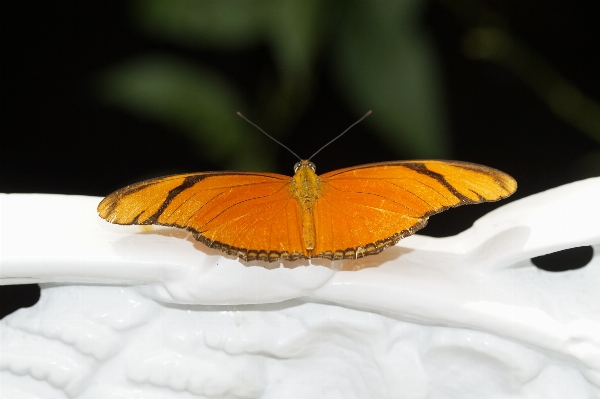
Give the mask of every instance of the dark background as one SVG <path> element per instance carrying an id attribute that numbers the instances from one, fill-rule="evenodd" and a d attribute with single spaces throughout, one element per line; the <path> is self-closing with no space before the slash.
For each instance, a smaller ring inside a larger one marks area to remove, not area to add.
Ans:
<path id="1" fill-rule="evenodd" d="M 134 3 L 110 1 L 0 1 L 2 55 L 1 98 L 0 192 L 77 194 L 103 196 L 120 187 L 145 178 L 173 173 L 223 169 L 229 164 L 200 156 L 191 138 L 176 128 L 140 117 L 102 101 L 95 91 L 99 73 L 133 56 L 157 51 L 173 53 L 209 65 L 229 78 L 249 99 L 256 95 L 256 77 L 275 70 L 273 56 L 266 45 L 259 43 L 234 51 L 191 49 L 142 33 L 131 20 Z M 449 157 L 489 165 L 511 174 L 520 183 L 517 193 L 504 203 L 586 177 L 599 176 L 600 142 L 552 110 L 529 82 L 504 63 L 467 57 L 464 50 L 464 38 L 477 22 L 462 15 L 446 2 L 427 1 L 419 16 L 420 27 L 432 40 L 439 64 L 442 101 L 445 108 L 446 131 L 450 144 Z M 482 1 L 501 21 L 500 25 L 592 101 L 600 101 L 600 79 L 598 3 L 593 1 Z M 314 93 L 292 126 L 287 128 L 282 141 L 300 155 L 306 157 L 365 113 L 352 107 L 336 85 L 326 55 L 319 56 L 314 67 Z M 393 149 L 364 122 L 314 159 L 320 172 L 363 163 L 412 158 L 414 154 Z M 494 203 L 460 208 L 434 217 L 421 233 L 436 236 L 453 235 L 469 227 L 479 217 L 501 204 Z M 28 306 L 36 302 L 39 288 L 32 286 L 0 287 L 0 317 L 20 306 Z M 291 174 L 295 158 L 283 149 L 268 147 L 275 155 L 275 172 Z M 268 130 L 263 121 L 241 109 L 246 115 Z M 370 119 L 378 118 L 376 107 Z M 237 118 L 235 109 L 231 109 L 231 118 Z M 246 151 L 240 142 L 239 152 Z M 42 226 L 31 226 L 34 231 Z"/>

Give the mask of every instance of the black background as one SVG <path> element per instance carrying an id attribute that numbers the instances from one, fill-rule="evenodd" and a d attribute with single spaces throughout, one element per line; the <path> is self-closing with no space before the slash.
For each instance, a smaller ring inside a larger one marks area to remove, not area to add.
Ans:
<path id="1" fill-rule="evenodd" d="M 2 77 L 1 99 L 0 192 L 79 194 L 101 196 L 132 182 L 168 171 L 172 173 L 220 169 L 221 165 L 211 164 L 198 158 L 187 138 L 178 132 L 104 105 L 93 96 L 91 88 L 98 73 L 132 56 L 158 50 L 182 54 L 218 68 L 250 93 L 254 89 L 252 79 L 272 63 L 268 50 L 259 46 L 237 53 L 193 52 L 143 36 L 131 24 L 130 3 L 111 1 L 42 1 L 2 0 L 1 7 Z M 440 59 L 454 158 L 489 165 L 511 174 L 520 184 L 513 200 L 589 176 L 578 166 L 582 155 L 600 148 L 599 144 L 559 118 L 512 72 L 500 65 L 466 58 L 461 51 L 461 38 L 466 29 L 443 4 L 431 0 L 423 16 L 423 26 L 433 37 Z M 598 2 L 588 1 L 496 1 L 484 2 L 508 21 L 513 34 L 540 54 L 572 83 L 593 99 L 600 102 Z M 333 84 L 328 68 L 323 64 L 318 71 L 318 94 L 286 144 L 301 155 L 309 154 L 360 116 L 346 106 Z M 364 127 L 360 125 L 336 143 L 333 153 L 316 159 L 320 172 L 358 164 L 402 158 L 404 154 L 393 153 Z M 500 204 L 483 204 L 475 207 L 464 207 L 436 216 L 421 233 L 436 236 L 456 234 Z M 37 286 L 0 287 L 0 316 L 36 302 Z M 282 149 L 278 156 L 278 172 L 289 174 L 295 159 Z M 39 234 L 44 226 L 31 226 L 32 234 Z"/>

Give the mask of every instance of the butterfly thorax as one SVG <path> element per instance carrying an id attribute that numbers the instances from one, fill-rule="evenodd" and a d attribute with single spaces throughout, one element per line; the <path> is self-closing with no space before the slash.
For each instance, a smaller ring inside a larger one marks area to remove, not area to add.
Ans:
<path id="1" fill-rule="evenodd" d="M 314 210 L 316 199 L 321 195 L 321 181 L 317 175 L 315 165 L 309 161 L 303 160 L 295 165 L 295 173 L 293 178 L 291 187 L 292 191 L 292 196 L 297 200 L 302 222 L 302 234 L 304 246 L 309 257 L 312 255 L 312 251 L 315 247 L 316 238 L 314 216 Z"/>

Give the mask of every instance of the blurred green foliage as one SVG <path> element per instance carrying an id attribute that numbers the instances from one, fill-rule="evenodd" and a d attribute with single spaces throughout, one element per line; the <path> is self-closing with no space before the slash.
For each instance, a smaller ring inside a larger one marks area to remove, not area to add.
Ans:
<path id="1" fill-rule="evenodd" d="M 466 57 L 475 60 L 483 60 L 496 63 L 508 69 L 521 79 L 558 118 L 571 125 L 594 141 L 600 144 L 600 103 L 595 99 L 587 95 L 539 53 L 510 32 L 508 21 L 500 14 L 487 7 L 485 3 L 478 0 L 438 0 L 453 12 L 467 30 L 463 38 L 463 52 Z M 600 175 L 600 151 L 592 150 L 570 165 L 578 179 Z"/>
<path id="2" fill-rule="evenodd" d="M 137 114 L 177 128 L 189 135 L 198 145 L 201 155 L 233 169 L 252 170 L 273 170 L 274 152 L 259 149 L 275 147 L 234 114 L 239 110 L 268 129 L 270 133 L 285 142 L 285 136 L 314 99 L 317 63 L 326 63 L 342 96 L 358 117 L 371 108 L 375 113 L 366 123 L 399 153 L 418 158 L 436 158 L 449 156 L 449 140 L 445 133 L 438 75 L 434 51 L 420 27 L 421 0 L 343 2 L 320 0 L 285 1 L 274 0 L 139 0 L 134 13 L 139 28 L 157 39 L 198 51 L 234 52 L 261 45 L 268 47 L 276 69 L 275 76 L 257 78 L 260 86 L 255 95 L 249 96 L 218 71 L 200 63 L 166 54 L 150 54 L 113 67 L 103 76 L 101 88 L 104 100 Z"/>

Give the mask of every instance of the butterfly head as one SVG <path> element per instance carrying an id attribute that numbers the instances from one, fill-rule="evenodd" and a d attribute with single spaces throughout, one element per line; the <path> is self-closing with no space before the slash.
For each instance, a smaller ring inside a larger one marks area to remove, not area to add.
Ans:
<path id="1" fill-rule="evenodd" d="M 301 168 L 308 168 L 312 169 L 313 172 L 316 172 L 316 166 L 314 163 L 307 160 L 303 160 L 299 162 L 297 162 L 294 166 L 294 172 L 296 173 Z"/>

